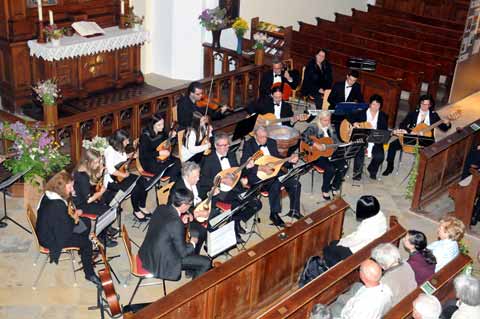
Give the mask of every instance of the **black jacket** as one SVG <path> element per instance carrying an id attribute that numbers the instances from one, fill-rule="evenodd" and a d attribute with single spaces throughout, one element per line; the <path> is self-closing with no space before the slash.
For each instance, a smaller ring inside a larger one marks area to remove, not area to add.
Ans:
<path id="1" fill-rule="evenodd" d="M 417 111 L 409 112 L 405 118 L 400 124 L 400 129 L 404 129 L 408 131 L 409 132 L 416 127 L 417 123 L 417 120 L 420 113 L 418 109 Z M 435 111 L 429 110 L 429 113 L 430 125 L 432 125 L 437 122 L 441 120 L 439 116 Z M 449 130 L 451 128 L 451 124 L 447 124 L 443 123 L 438 126 L 438 128 L 445 132 Z"/>
<path id="2" fill-rule="evenodd" d="M 201 174 L 199 184 L 199 193 L 202 198 L 206 197 L 208 191 L 212 188 L 215 176 L 222 170 L 220 161 L 215 150 L 208 156 L 203 158 L 201 165 Z M 235 167 L 239 166 L 238 162 L 234 153 L 228 152 L 227 157 L 231 167 Z"/>
<path id="3" fill-rule="evenodd" d="M 155 135 L 157 136 L 153 136 L 148 128 L 144 128 L 140 137 L 139 144 L 139 159 L 143 169 L 148 172 L 156 172 L 155 168 L 158 162 L 157 163 L 156 157 L 158 156 L 158 152 L 156 149 L 162 142 L 166 140 L 168 134 L 162 133 Z"/>
<path id="4" fill-rule="evenodd" d="M 272 86 L 274 82 L 273 81 L 273 72 L 274 71 L 270 70 L 265 72 L 262 75 L 260 86 L 260 96 L 266 96 L 270 95 Z M 292 78 L 292 82 L 289 82 L 283 75 L 283 71 L 281 76 L 282 82 L 288 84 L 292 89 L 296 89 L 298 85 L 299 81 L 299 76 L 297 71 L 293 70 L 294 71 L 289 71 L 290 75 Z"/>
<path id="5" fill-rule="evenodd" d="M 338 103 L 347 102 L 355 102 L 360 103 L 364 102 L 363 96 L 361 92 L 361 87 L 359 83 L 354 83 L 349 94 L 348 98 L 345 98 L 345 81 L 341 81 L 334 84 L 329 96 L 328 101 L 332 110 Z"/>
<path id="6" fill-rule="evenodd" d="M 323 69 L 320 69 L 316 62 L 314 58 L 307 63 L 305 70 L 303 84 L 301 90 L 303 95 L 306 96 L 310 95 L 313 96 L 319 94 L 319 89 L 330 89 L 332 86 L 333 77 L 331 64 L 325 60 L 323 65 Z"/>
<path id="7" fill-rule="evenodd" d="M 143 267 L 150 272 L 157 278 L 169 280 L 179 280 L 181 276 L 181 267 L 182 259 L 194 252 L 194 246 L 190 243 L 185 243 L 185 226 L 181 220 L 176 209 L 170 205 L 160 205 L 154 212 L 151 219 L 147 233 L 139 251 L 139 256 L 142 262 Z"/>
<path id="8" fill-rule="evenodd" d="M 206 112 L 204 108 L 199 108 L 193 103 L 188 95 L 180 98 L 178 101 L 177 115 L 178 119 L 179 129 L 184 129 L 190 126 L 192 122 L 193 116 L 193 112 L 198 111 L 202 113 Z M 208 108 L 207 114 L 214 120 L 221 119 L 222 115 L 220 111 L 214 111 Z"/>
<path id="9" fill-rule="evenodd" d="M 274 113 L 275 109 L 273 98 L 269 97 L 268 97 L 259 101 L 259 102 L 256 107 L 255 111 L 260 114 Z M 283 118 L 291 117 L 295 114 L 294 113 L 290 104 L 284 101 L 283 100 L 281 104 L 281 108 L 280 117 Z M 291 122 L 289 121 L 285 121 L 287 122 L 282 122 L 283 125 L 292 126 Z"/>

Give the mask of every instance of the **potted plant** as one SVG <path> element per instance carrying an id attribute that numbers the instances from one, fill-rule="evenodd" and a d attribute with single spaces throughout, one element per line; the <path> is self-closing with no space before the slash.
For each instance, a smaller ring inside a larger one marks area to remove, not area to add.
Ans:
<path id="1" fill-rule="evenodd" d="M 247 21 L 241 18 L 242 17 L 237 17 L 232 25 L 233 30 L 234 30 L 237 37 L 238 42 L 237 43 L 237 52 L 238 54 L 242 54 L 243 37 L 246 31 L 249 29 Z"/>
<path id="2" fill-rule="evenodd" d="M 56 24 L 51 24 L 53 25 L 47 25 L 44 29 L 44 31 L 46 36 L 52 44 L 52 45 L 56 47 L 60 45 L 60 40 L 63 36 L 65 32 L 64 28 L 58 28 Z"/>
<path id="3" fill-rule="evenodd" d="M 59 143 L 55 141 L 48 131 L 36 125 L 32 126 L 28 126 L 20 122 L 11 123 L 5 122 L 0 122 L 0 137 L 12 142 L 9 150 L 14 156 L 3 163 L 6 168 L 14 174 L 27 171 L 23 178 L 24 180 L 24 195 L 25 205 L 30 204 L 36 205 L 35 200 L 39 200 L 39 194 L 42 190 L 41 187 L 46 178 L 63 169 L 70 161 L 70 157 L 61 153 Z"/>
<path id="4" fill-rule="evenodd" d="M 221 30 L 226 27 L 228 23 L 228 19 L 226 17 L 226 9 L 222 9 L 219 7 L 211 9 L 205 9 L 198 18 L 199 18 L 201 25 L 206 28 L 207 31 L 212 31 L 212 45 L 215 49 L 220 47 L 220 40 Z"/>
<path id="5" fill-rule="evenodd" d="M 265 33 L 258 32 L 253 35 L 253 38 L 255 42 L 252 48 L 255 49 L 255 64 L 258 65 L 263 65 L 265 51 L 264 50 L 264 45 L 267 39 L 267 37 Z"/>
<path id="6" fill-rule="evenodd" d="M 56 124 L 58 120 L 58 115 L 57 106 L 56 102 L 60 95 L 60 91 L 58 88 L 57 83 L 55 79 L 47 79 L 49 80 L 41 81 L 37 82 L 36 86 L 32 87 L 37 99 L 42 103 L 44 115 L 44 122 L 49 125 Z"/>
<path id="7" fill-rule="evenodd" d="M 103 154 L 105 150 L 109 145 L 108 140 L 104 137 L 96 136 L 90 140 L 83 140 L 82 143 L 82 147 L 86 150 L 92 149 L 99 152 L 99 153 Z"/>
<path id="8" fill-rule="evenodd" d="M 133 6 L 129 8 L 129 13 L 127 18 L 127 22 L 131 28 L 132 28 L 135 30 L 139 30 L 141 25 L 143 25 L 144 20 L 144 16 L 139 16 L 135 15 L 134 11 L 134 7 Z"/>

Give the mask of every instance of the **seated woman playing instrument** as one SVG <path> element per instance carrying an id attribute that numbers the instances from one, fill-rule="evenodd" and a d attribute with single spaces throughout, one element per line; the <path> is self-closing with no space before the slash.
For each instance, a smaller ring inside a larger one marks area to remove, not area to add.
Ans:
<path id="1" fill-rule="evenodd" d="M 198 163 L 200 163 L 204 156 L 210 154 L 211 145 L 210 140 L 212 133 L 212 127 L 209 123 L 208 117 L 203 115 L 198 112 L 194 112 L 192 121 L 191 125 L 186 130 L 184 137 L 181 153 L 181 157 L 182 162 L 191 161 Z"/>

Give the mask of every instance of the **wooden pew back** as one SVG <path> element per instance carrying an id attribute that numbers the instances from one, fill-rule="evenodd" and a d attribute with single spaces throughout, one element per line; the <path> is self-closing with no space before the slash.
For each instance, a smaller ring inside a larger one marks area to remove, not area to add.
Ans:
<path id="1" fill-rule="evenodd" d="M 454 215 L 458 218 L 469 228 L 471 221 L 476 198 L 478 197 L 479 188 L 480 184 L 480 174 L 478 169 L 470 168 L 471 177 L 471 181 L 466 185 L 454 184 L 450 186 L 448 190 L 450 195 L 454 201 L 455 207 Z"/>
<path id="2" fill-rule="evenodd" d="M 330 242 L 341 237 L 344 215 L 348 205 L 344 200 L 338 199 L 308 216 L 263 241 L 192 281 L 153 303 L 136 314 L 134 318 L 138 319 L 175 318 L 183 319 L 188 318 L 204 319 L 217 318 L 248 318 L 261 309 L 268 306 L 273 302 L 296 287 L 298 275 L 309 256 L 320 254 L 324 246 Z"/>

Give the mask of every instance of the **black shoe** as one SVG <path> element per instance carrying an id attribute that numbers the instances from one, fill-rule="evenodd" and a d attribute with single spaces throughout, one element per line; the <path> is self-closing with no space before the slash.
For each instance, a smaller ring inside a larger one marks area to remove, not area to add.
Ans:
<path id="1" fill-rule="evenodd" d="M 4 222 L 0 222 L 0 228 L 4 228 L 8 226 L 8 224 Z"/>
<path id="2" fill-rule="evenodd" d="M 116 247 L 118 244 L 119 243 L 115 240 L 108 238 L 107 237 L 106 243 L 106 247 L 111 248 Z"/>
<path id="3" fill-rule="evenodd" d="M 107 235 L 112 237 L 116 236 L 119 232 L 120 231 L 116 228 L 112 226 L 110 226 L 107 230 Z"/>
<path id="4" fill-rule="evenodd" d="M 138 222 L 145 222 L 149 219 L 144 215 L 142 218 L 138 217 L 136 213 L 138 212 L 133 212 L 133 215 Z"/>
<path id="5" fill-rule="evenodd" d="M 360 173 L 355 173 L 354 171 L 353 176 L 353 178 L 352 179 L 356 181 L 360 181 L 362 176 L 362 174 Z"/>
<path id="6" fill-rule="evenodd" d="M 391 174 L 392 173 L 394 168 L 393 165 L 388 164 L 386 169 L 385 170 L 382 174 L 383 176 L 387 176 Z"/>
<path id="7" fill-rule="evenodd" d="M 237 244 L 241 244 L 245 243 L 245 242 L 242 237 L 238 234 L 236 234 L 236 240 Z"/>
<path id="8" fill-rule="evenodd" d="M 240 225 L 240 222 L 236 222 L 235 225 L 235 232 L 238 234 L 246 234 L 246 230 Z"/>
<path id="9" fill-rule="evenodd" d="M 194 272 L 190 270 L 186 270 L 185 273 L 186 278 L 193 278 L 194 273 L 192 273 Z"/>
<path id="10" fill-rule="evenodd" d="M 286 215 L 292 218 L 294 218 L 298 220 L 299 219 L 303 218 L 304 216 L 299 212 L 294 210 L 290 210 L 288 214 Z"/>
<path id="11" fill-rule="evenodd" d="M 328 194 L 327 196 L 323 195 L 323 192 L 322 195 L 323 199 L 327 201 L 331 200 L 331 198 Z"/>
<path id="12" fill-rule="evenodd" d="M 89 281 L 98 286 L 101 286 L 101 282 L 99 278 L 96 274 L 93 274 L 87 277 L 86 275 L 85 279 Z"/>
<path id="13" fill-rule="evenodd" d="M 280 227 L 285 227 L 285 223 L 278 214 L 276 214 L 271 216 L 270 215 L 270 220 L 271 220 L 273 225 Z"/>
<path id="14" fill-rule="evenodd" d="M 369 175 L 370 179 L 375 180 L 376 180 L 376 174 L 370 172 Z"/>

